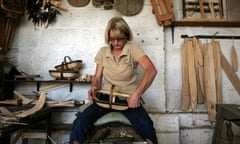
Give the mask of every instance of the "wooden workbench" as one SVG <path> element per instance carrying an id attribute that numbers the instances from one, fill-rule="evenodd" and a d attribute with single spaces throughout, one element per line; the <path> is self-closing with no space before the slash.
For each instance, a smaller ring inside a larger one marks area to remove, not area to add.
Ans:
<path id="1" fill-rule="evenodd" d="M 221 136 L 223 129 L 223 125 L 225 120 L 233 122 L 238 125 L 240 126 L 240 105 L 232 104 L 217 104 L 216 109 L 217 113 L 216 118 L 216 123 L 213 137 L 212 142 L 212 144 L 220 144 L 221 142 Z"/>

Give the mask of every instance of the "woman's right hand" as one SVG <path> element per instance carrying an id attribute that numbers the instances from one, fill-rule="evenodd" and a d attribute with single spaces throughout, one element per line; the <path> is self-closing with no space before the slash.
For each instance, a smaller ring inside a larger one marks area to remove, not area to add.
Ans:
<path id="1" fill-rule="evenodd" d="M 94 99 L 93 100 L 95 91 L 101 88 L 101 82 L 102 78 L 103 68 L 101 65 L 97 64 L 96 69 L 96 71 L 93 79 L 92 82 L 91 88 L 89 89 L 88 94 L 89 101 L 92 103 Z"/>
<path id="2" fill-rule="evenodd" d="M 88 91 L 88 98 L 91 103 L 93 103 L 93 100 L 94 94 L 97 89 L 96 87 L 91 87 Z"/>

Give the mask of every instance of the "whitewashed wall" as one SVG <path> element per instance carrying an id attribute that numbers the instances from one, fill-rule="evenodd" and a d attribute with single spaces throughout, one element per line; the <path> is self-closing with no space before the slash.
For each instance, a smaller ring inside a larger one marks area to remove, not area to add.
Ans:
<path id="1" fill-rule="evenodd" d="M 94 58 L 98 49 L 104 45 L 104 33 L 106 24 L 111 17 L 119 15 L 122 15 L 115 10 L 104 10 L 101 8 L 94 8 L 90 2 L 86 7 L 80 8 L 71 7 L 66 0 L 62 2 L 68 6 L 68 12 L 62 12 L 62 15 L 57 16 L 57 22 L 46 29 L 42 27 L 37 27 L 35 28 L 31 22 L 27 20 L 27 16 L 23 19 L 15 37 L 11 55 L 15 58 L 17 67 L 21 71 L 31 74 L 40 74 L 44 80 L 54 79 L 49 74 L 47 70 L 54 69 L 54 66 L 59 64 L 63 61 L 63 57 L 67 55 L 71 57 L 74 60 L 79 59 L 83 59 L 84 66 L 81 72 L 82 75 L 87 74 L 94 74 L 95 68 Z M 163 106 L 165 102 L 164 93 L 164 68 L 163 33 L 162 28 L 157 25 L 154 15 L 151 13 L 152 9 L 149 1 L 146 1 L 144 8 L 140 14 L 132 17 L 123 16 L 132 28 L 135 37 L 134 42 L 143 48 L 153 61 L 159 72 L 151 88 L 146 93 L 145 99 L 151 103 L 148 107 L 150 110 L 157 111 L 165 111 Z M 87 94 L 85 90 L 84 92 L 77 92 L 77 99 L 85 99 Z M 59 95 L 48 95 L 55 99 L 59 99 Z M 76 98 L 75 93 L 67 94 L 71 97 Z M 62 91 L 58 94 L 63 94 Z M 164 97 L 160 99 L 159 97 Z"/>
<path id="2" fill-rule="evenodd" d="M 157 133 L 160 144 L 210 144 L 212 140 L 213 130 L 214 124 L 209 124 L 205 105 L 199 105 L 195 111 L 190 113 L 180 111 L 181 91 L 181 52 L 180 45 L 184 41 L 180 38 L 182 34 L 193 35 L 206 34 L 211 35 L 217 31 L 221 34 L 239 35 L 239 28 L 217 28 L 195 27 L 175 27 L 174 32 L 174 43 L 172 43 L 172 33 L 170 28 L 165 29 L 157 24 L 155 17 L 152 12 L 152 8 L 150 0 L 145 0 L 144 8 L 138 15 L 129 17 L 123 16 L 129 24 L 133 31 L 135 37 L 134 42 L 143 48 L 155 64 L 158 70 L 158 74 L 152 85 L 146 92 L 144 96 L 145 106 L 154 120 Z M 104 45 L 104 32 L 107 21 L 112 17 L 121 14 L 114 10 L 104 10 L 101 8 L 94 8 L 90 2 L 86 7 L 80 8 L 75 8 L 70 6 L 66 0 L 62 2 L 68 6 L 68 12 L 62 12 L 62 15 L 57 17 L 57 22 L 46 29 L 42 27 L 34 27 L 32 23 L 28 21 L 26 15 L 22 20 L 18 29 L 9 55 L 15 58 L 13 60 L 19 70 L 31 74 L 40 74 L 44 80 L 54 79 L 48 75 L 48 70 L 54 68 L 54 66 L 62 62 L 64 56 L 68 55 L 75 59 L 82 59 L 84 63 L 84 67 L 81 72 L 82 75 L 88 73 L 93 74 L 95 69 L 94 57 L 98 49 Z M 86 99 L 87 92 L 89 85 L 83 86 L 74 86 L 73 92 L 69 92 L 69 88 L 62 88 L 48 93 L 49 98 L 61 100 L 66 99 L 71 99 L 82 100 Z M 224 103 L 240 103 L 240 98 L 238 94 L 234 89 L 223 71 L 223 99 Z M 71 112 L 63 112 L 61 115 L 55 114 L 61 118 L 53 119 L 55 123 L 71 123 L 75 117 L 74 114 L 77 110 L 75 109 Z M 230 59 L 230 49 L 232 42 L 231 40 L 220 40 L 221 48 L 228 60 Z M 57 132 L 53 134 L 53 137 L 58 140 L 58 143 L 62 143 L 68 140 L 69 131 Z M 176 17 L 179 20 L 182 16 L 182 10 L 181 1 L 173 0 L 173 4 Z M 24 94 L 31 94 L 36 87 L 28 85 L 22 86 L 16 88 Z M 239 46 L 240 40 L 235 40 L 235 47 Z M 240 51 L 237 47 L 237 54 L 240 55 Z M 240 76 L 240 70 L 236 73 Z"/>
<path id="3" fill-rule="evenodd" d="M 181 108 L 180 110 L 182 80 L 181 69 L 181 44 L 184 42 L 180 35 L 187 35 L 191 36 L 198 35 L 212 35 L 218 32 L 218 35 L 234 35 L 239 36 L 240 28 L 208 27 L 190 27 L 187 26 L 183 27 L 174 27 L 174 43 L 172 43 L 172 33 L 171 29 L 167 29 L 164 34 L 165 39 L 166 53 L 165 57 L 166 59 L 165 67 L 166 71 L 165 77 L 166 79 L 165 83 L 166 91 L 166 111 L 178 114 L 176 114 L 179 120 L 180 140 L 182 144 L 211 144 L 212 140 L 214 124 L 209 122 L 207 114 L 206 105 L 204 104 L 197 106 L 197 109 L 192 112 L 186 113 L 182 113 Z M 240 99 L 239 95 L 229 80 L 223 70 L 222 73 L 223 102 L 223 104 L 240 104 Z M 233 40 L 227 40 L 215 39 L 220 42 L 221 50 L 222 52 L 230 63 L 231 52 L 231 48 L 233 44 Z M 182 16 L 182 5 L 180 1 L 174 0 L 173 2 L 174 10 L 177 20 L 181 20 Z M 238 57 L 240 54 L 239 43 L 240 45 L 240 40 L 234 40 L 234 44 L 236 48 L 237 53 Z M 228 14 L 225 15 L 229 16 L 237 8 L 233 8 L 230 10 L 225 10 L 225 1 L 223 1 L 224 8 L 224 12 Z M 201 43 L 205 43 L 209 42 L 213 39 L 201 39 Z M 237 74 L 240 78 L 240 70 L 238 70 Z M 239 133 L 234 133 L 237 135 Z M 234 13 L 236 14 L 236 10 Z M 240 59 L 237 60 L 240 61 Z"/>

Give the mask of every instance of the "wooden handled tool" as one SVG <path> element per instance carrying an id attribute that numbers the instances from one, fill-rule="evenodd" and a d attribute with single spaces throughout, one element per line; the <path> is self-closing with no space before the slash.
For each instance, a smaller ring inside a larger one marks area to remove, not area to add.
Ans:
<path id="1" fill-rule="evenodd" d="M 233 131 L 232 130 L 232 126 L 231 122 L 226 122 L 227 130 L 227 137 L 229 141 L 233 141 L 234 137 Z"/>

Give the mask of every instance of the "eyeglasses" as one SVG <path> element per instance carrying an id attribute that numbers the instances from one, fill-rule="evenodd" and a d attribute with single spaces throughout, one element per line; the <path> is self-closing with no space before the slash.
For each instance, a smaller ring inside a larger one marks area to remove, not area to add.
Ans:
<path id="1" fill-rule="evenodd" d="M 118 41 L 116 42 L 121 42 L 127 39 L 125 38 L 127 37 L 121 37 L 119 38 L 110 38 L 109 41 L 112 42 Z"/>

